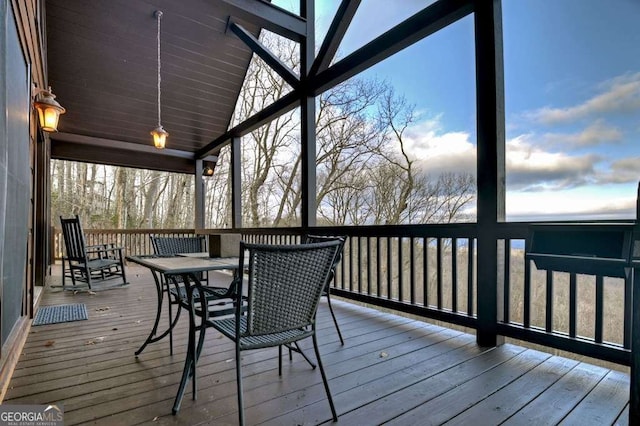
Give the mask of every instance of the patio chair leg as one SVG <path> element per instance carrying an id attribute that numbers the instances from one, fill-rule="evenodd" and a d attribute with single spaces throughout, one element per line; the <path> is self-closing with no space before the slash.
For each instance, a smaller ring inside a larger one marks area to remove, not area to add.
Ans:
<path id="1" fill-rule="evenodd" d="M 326 292 L 328 307 L 329 305 L 330 312 L 334 322 L 335 327 L 337 331 L 341 343 L 344 347 L 344 342 L 338 323 L 332 307 L 330 293 L 328 288 L 327 288 Z"/>
<path id="2" fill-rule="evenodd" d="M 332 418 L 334 422 L 337 422 L 338 420 L 334 404 L 329 387 L 327 378 L 323 366 L 321 359 L 316 336 L 315 331 L 312 336 L 315 354 L 319 366 L 325 389 L 329 403 L 332 414 Z"/>
<path id="3" fill-rule="evenodd" d="M 285 346 L 289 349 L 290 355 L 292 350 L 302 355 L 312 368 L 315 370 L 316 366 L 304 352 L 298 345 L 296 341 L 291 344 L 285 344 Z"/>
<path id="4" fill-rule="evenodd" d="M 279 345 L 278 348 L 278 360 L 279 376 L 283 375 L 282 374 L 282 345 Z"/>
<path id="5" fill-rule="evenodd" d="M 165 282 L 162 284 L 165 284 L 168 304 L 168 317 L 170 330 L 169 332 L 170 354 L 171 355 L 173 355 L 173 341 L 172 324 L 173 320 L 172 309 L 172 304 L 170 290 L 169 285 L 165 278 L 161 276 L 161 280 Z"/>
<path id="6" fill-rule="evenodd" d="M 245 422 L 244 421 L 243 395 L 242 377 L 241 368 L 241 353 L 238 340 L 236 343 L 236 369 L 237 391 L 238 405 L 239 425 L 244 426 Z"/>

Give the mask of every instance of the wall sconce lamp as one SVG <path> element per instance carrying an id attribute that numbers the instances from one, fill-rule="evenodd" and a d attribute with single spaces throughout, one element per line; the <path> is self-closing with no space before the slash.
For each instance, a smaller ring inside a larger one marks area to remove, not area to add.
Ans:
<path id="1" fill-rule="evenodd" d="M 202 174 L 203 177 L 212 177 L 214 173 L 214 169 L 210 166 L 206 165 L 208 166 L 204 167 Z"/>
<path id="2" fill-rule="evenodd" d="M 43 131 L 50 132 L 57 132 L 57 127 L 60 114 L 65 114 L 66 110 L 55 100 L 56 96 L 52 92 L 50 86 L 47 90 L 35 88 L 36 92 L 34 100 L 34 106 L 38 112 L 39 122 Z"/>

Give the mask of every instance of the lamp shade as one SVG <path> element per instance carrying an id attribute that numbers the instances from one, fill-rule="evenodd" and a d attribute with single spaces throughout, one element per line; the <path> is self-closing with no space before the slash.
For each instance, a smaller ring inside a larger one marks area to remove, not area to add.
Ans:
<path id="1" fill-rule="evenodd" d="M 213 176 L 214 172 L 214 170 L 212 167 L 208 166 L 204 167 L 202 174 L 203 177 L 209 177 Z"/>
<path id="2" fill-rule="evenodd" d="M 55 100 L 55 95 L 51 92 L 51 88 L 48 90 L 43 90 L 39 92 L 34 103 L 34 106 L 38 112 L 39 122 L 42 129 L 47 132 L 57 132 L 57 127 L 60 114 L 65 114 L 66 110 Z"/>
<path id="3" fill-rule="evenodd" d="M 165 131 L 161 125 L 160 125 L 149 133 L 153 136 L 154 146 L 159 149 L 163 149 L 165 147 L 166 139 L 169 135 L 169 133 Z"/>

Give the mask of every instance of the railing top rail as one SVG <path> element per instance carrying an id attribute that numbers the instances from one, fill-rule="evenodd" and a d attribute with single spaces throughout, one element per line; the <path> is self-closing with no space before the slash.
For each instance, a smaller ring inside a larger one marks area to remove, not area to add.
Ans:
<path id="1" fill-rule="evenodd" d="M 85 234 L 95 233 L 106 234 L 174 234 L 178 233 L 183 234 L 195 234 L 197 230 L 193 229 L 102 229 L 95 228 L 91 229 L 84 229 Z M 61 228 L 54 228 L 54 232 L 61 232 Z"/>

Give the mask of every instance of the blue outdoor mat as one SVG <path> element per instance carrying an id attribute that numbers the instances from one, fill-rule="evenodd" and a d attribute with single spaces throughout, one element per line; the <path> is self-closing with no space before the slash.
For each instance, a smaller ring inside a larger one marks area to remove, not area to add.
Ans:
<path id="1" fill-rule="evenodd" d="M 39 308 L 32 323 L 33 326 L 75 321 L 83 320 L 87 320 L 88 316 L 85 304 L 70 304 L 66 305 L 43 306 Z"/>

